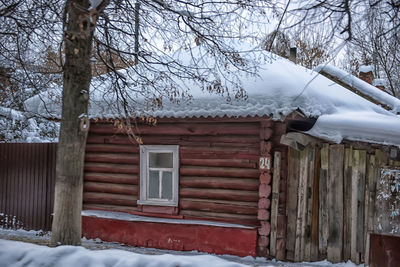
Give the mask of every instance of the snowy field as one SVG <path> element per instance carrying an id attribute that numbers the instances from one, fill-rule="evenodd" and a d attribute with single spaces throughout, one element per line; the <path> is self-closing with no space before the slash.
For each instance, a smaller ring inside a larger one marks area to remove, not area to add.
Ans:
<path id="1" fill-rule="evenodd" d="M 199 253 L 195 251 L 189 252 L 181 252 L 131 247 L 99 240 L 90 240 L 82 239 L 82 247 L 66 246 L 61 246 L 54 248 L 47 247 L 50 236 L 42 232 L 18 230 L 17 231 L 0 229 L 0 267 L 51 267 L 55 266 L 60 267 L 123 267 L 127 266 L 154 267 L 218 267 L 261 266 L 277 266 L 296 267 L 300 266 L 309 267 L 333 266 L 338 267 L 353 267 L 358 266 L 350 262 L 334 264 L 324 261 L 313 263 L 293 263 L 270 261 L 263 258 L 244 257 L 244 258 L 226 255 L 218 256 L 205 253 Z"/>

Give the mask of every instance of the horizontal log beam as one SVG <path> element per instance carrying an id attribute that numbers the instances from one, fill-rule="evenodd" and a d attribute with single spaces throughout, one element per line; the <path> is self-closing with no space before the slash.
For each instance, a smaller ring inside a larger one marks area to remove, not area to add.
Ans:
<path id="1" fill-rule="evenodd" d="M 85 161 L 88 162 L 92 162 L 111 163 L 130 164 L 134 164 L 138 165 L 139 161 L 139 156 L 134 154 L 120 153 L 99 153 L 101 152 L 96 153 L 92 152 L 89 152 L 85 154 Z"/>
<path id="2" fill-rule="evenodd" d="M 253 215 L 257 215 L 258 209 L 257 207 L 240 206 L 231 204 L 209 203 L 210 202 L 204 203 L 206 202 L 196 201 L 181 200 L 180 199 L 179 204 L 181 211 L 184 210 L 206 211 L 209 212 L 220 212 L 230 214 L 240 214 Z"/>
<path id="3" fill-rule="evenodd" d="M 241 159 L 253 161 L 259 162 L 259 154 L 239 153 L 224 153 L 208 152 L 206 151 L 202 152 L 182 151 L 180 152 L 180 156 L 181 158 L 200 159 Z"/>
<path id="4" fill-rule="evenodd" d="M 135 212 L 139 209 L 138 208 L 137 206 L 133 207 L 129 206 L 113 205 L 98 204 L 94 204 L 84 203 L 83 206 L 83 210 L 100 210 L 118 212 L 124 212 L 128 213 Z"/>
<path id="5" fill-rule="evenodd" d="M 234 118 L 225 116 L 219 117 L 221 116 L 216 116 L 218 117 L 210 117 L 190 118 L 191 123 L 192 122 L 207 123 L 213 123 L 230 122 L 234 123 L 241 122 L 247 123 L 252 122 L 258 122 L 262 121 L 264 126 L 268 126 L 266 125 L 272 126 L 274 121 L 270 120 L 267 116 L 253 116 L 255 117 L 250 116 Z M 157 119 L 158 123 L 169 123 L 167 122 L 183 123 L 188 121 L 188 118 L 159 118 Z"/>
<path id="6" fill-rule="evenodd" d="M 208 124 L 190 123 L 182 123 L 178 124 L 158 124 L 154 126 L 140 125 L 133 127 L 134 134 L 139 136 L 148 134 L 157 135 L 255 135 L 259 136 L 259 124 L 255 123 L 246 123 L 246 125 L 229 123 L 221 123 L 212 125 Z M 127 133 L 127 129 L 115 127 L 111 124 L 99 124 L 93 123 L 90 128 L 90 133 L 103 134 L 123 134 Z"/>
<path id="7" fill-rule="evenodd" d="M 88 192 L 84 192 L 83 195 L 83 200 L 84 204 L 90 204 L 88 203 L 97 204 L 115 205 L 124 206 L 137 206 L 137 196 L 135 195 L 124 195 L 118 194 L 102 193 Z"/>
<path id="8" fill-rule="evenodd" d="M 88 172 L 110 173 L 134 174 L 138 174 L 139 168 L 137 165 L 123 164 L 100 163 L 94 163 L 86 162 L 84 168 L 85 171 Z"/>
<path id="9" fill-rule="evenodd" d="M 237 159 L 196 159 L 186 158 L 182 158 L 181 157 L 180 162 L 181 165 L 202 166 L 224 167 L 228 167 L 247 168 L 257 168 L 257 163 L 255 160 Z"/>
<path id="10" fill-rule="evenodd" d="M 219 177 L 227 177 L 250 178 L 259 178 L 259 172 L 257 169 L 235 168 L 230 168 L 226 167 L 222 168 L 212 167 L 188 166 L 181 166 L 180 171 L 180 176 L 196 176 Z"/>
<path id="11" fill-rule="evenodd" d="M 252 215 L 226 214 L 228 213 L 207 212 L 203 211 L 183 210 L 179 213 L 183 214 L 185 219 L 202 219 L 220 221 L 226 222 L 235 223 L 246 225 L 258 225 L 258 221 L 256 217 Z"/>
<path id="12" fill-rule="evenodd" d="M 84 179 L 85 181 L 104 182 L 109 183 L 124 184 L 137 185 L 139 181 L 138 175 L 130 174 L 122 174 L 102 173 L 90 172 L 86 172 L 84 175 Z"/>
<path id="13" fill-rule="evenodd" d="M 182 136 L 174 135 L 167 136 L 159 135 L 142 135 L 138 136 L 142 140 L 143 144 L 175 144 L 186 145 L 188 146 L 193 144 L 207 146 L 227 146 L 240 147 L 247 146 L 256 147 L 260 139 L 256 136 L 229 135 L 219 136 L 210 136 L 204 135 L 194 136 L 180 135 Z M 87 144 L 120 144 L 139 145 L 133 138 L 131 138 L 126 134 L 104 135 L 98 135 L 94 133 L 90 133 L 87 139 Z"/>
<path id="14" fill-rule="evenodd" d="M 202 123 L 212 123 L 231 122 L 235 123 L 240 122 L 246 122 L 244 123 L 253 122 L 261 122 L 265 126 L 273 126 L 273 121 L 267 116 L 247 116 L 235 117 L 221 116 L 211 117 L 212 116 L 203 117 L 203 116 L 199 118 L 195 117 L 191 118 L 156 118 L 158 123 L 187 123 L 189 119 L 191 122 Z M 115 119 L 97 119 L 96 122 L 104 124 L 112 124 Z M 146 123 L 140 118 L 133 119 L 134 123 L 141 124 Z"/>
<path id="15" fill-rule="evenodd" d="M 244 178 L 246 179 L 232 178 L 208 177 L 181 176 L 179 181 L 181 187 L 197 188 L 204 188 L 227 189 L 234 189 L 254 191 L 258 191 L 259 185 L 259 181 L 256 179 L 252 179 Z"/>
<path id="16" fill-rule="evenodd" d="M 239 190 L 217 189 L 202 189 L 184 188 L 180 188 L 180 197 L 195 198 L 213 199 L 218 200 L 222 200 L 245 201 L 254 202 L 258 203 L 258 192 L 250 191 Z"/>
<path id="17" fill-rule="evenodd" d="M 190 201 L 194 202 L 195 201 L 205 203 L 212 203 L 221 204 L 232 205 L 243 206 L 251 208 L 257 208 L 257 203 L 255 202 L 249 202 L 239 201 L 233 200 L 235 201 L 229 200 L 218 200 L 208 199 L 192 198 L 180 197 L 180 200 L 186 201 Z"/>
<path id="18" fill-rule="evenodd" d="M 138 146 L 130 145 L 129 146 L 125 145 L 103 144 L 87 144 L 86 147 L 86 152 L 100 152 L 111 153 L 109 152 L 118 153 L 134 153 L 138 154 L 139 152 L 139 148 Z"/>
<path id="19" fill-rule="evenodd" d="M 100 192 L 107 193 L 124 194 L 128 195 L 132 194 L 133 195 L 137 195 L 138 193 L 138 186 L 136 185 L 116 184 L 97 182 L 84 182 L 84 192 Z"/>
<path id="20" fill-rule="evenodd" d="M 208 153 L 213 152 L 217 154 L 228 154 L 230 155 L 240 153 L 244 154 L 259 155 L 259 147 L 245 147 L 241 148 L 231 147 L 206 147 L 186 146 L 181 146 L 180 148 L 180 152 L 183 153 L 204 153 L 202 152 Z"/>

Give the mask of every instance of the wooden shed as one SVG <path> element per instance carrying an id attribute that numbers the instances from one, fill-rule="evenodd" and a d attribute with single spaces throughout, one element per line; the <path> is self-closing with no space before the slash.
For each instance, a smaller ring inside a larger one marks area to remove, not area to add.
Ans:
<path id="1" fill-rule="evenodd" d="M 379 190 L 382 166 L 392 169 L 399 165 L 400 119 L 395 113 L 387 110 L 324 77 L 284 59 L 278 58 L 261 66 L 258 78 L 243 77 L 243 83 L 247 98 L 227 101 L 226 97 L 208 94 L 194 87 L 193 100 L 189 103 L 165 103 L 162 109 L 150 110 L 146 113 L 157 120 L 153 125 L 142 119 L 131 119 L 133 127 L 125 127 L 122 119 L 117 120 L 110 110 L 103 107 L 100 99 L 91 106 L 92 119 L 86 147 L 82 220 L 84 236 L 131 245 L 176 250 L 194 250 L 212 253 L 272 257 L 280 260 L 309 261 L 328 259 L 334 262 L 350 259 L 356 262 L 367 260 L 369 233 L 377 231 L 376 222 L 375 196 Z M 41 107 L 37 106 L 34 112 L 39 113 Z"/>

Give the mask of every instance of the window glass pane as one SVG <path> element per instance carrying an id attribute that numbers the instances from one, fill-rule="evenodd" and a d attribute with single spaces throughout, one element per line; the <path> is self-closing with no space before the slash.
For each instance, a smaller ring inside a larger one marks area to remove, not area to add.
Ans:
<path id="1" fill-rule="evenodd" d="M 149 171 L 149 198 L 160 198 L 159 193 L 159 171 Z"/>
<path id="2" fill-rule="evenodd" d="M 173 168 L 173 153 L 162 153 L 150 152 L 149 155 L 149 167 L 152 168 Z"/>
<path id="3" fill-rule="evenodd" d="M 165 199 L 172 199 L 172 172 L 170 172 L 164 171 L 162 175 L 162 198 Z"/>

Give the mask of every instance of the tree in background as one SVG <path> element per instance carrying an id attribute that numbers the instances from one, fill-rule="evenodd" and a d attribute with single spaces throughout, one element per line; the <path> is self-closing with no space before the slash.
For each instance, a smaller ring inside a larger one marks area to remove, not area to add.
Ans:
<path id="1" fill-rule="evenodd" d="M 331 45 L 324 40 L 318 33 L 310 33 L 302 32 L 300 36 L 292 35 L 290 33 L 285 33 L 281 31 L 274 31 L 265 38 L 262 43 L 262 48 L 263 48 L 276 54 L 289 59 L 289 52 L 291 47 L 297 47 L 297 52 L 296 63 L 310 69 L 312 69 L 321 64 L 329 60 L 330 56 L 328 51 L 329 51 Z"/>
<path id="2" fill-rule="evenodd" d="M 358 74 L 358 69 L 359 65 L 374 65 L 374 76 L 377 78 L 383 78 L 386 82 L 385 90 L 396 97 L 400 97 L 400 31 L 396 29 L 398 22 L 395 18 L 391 21 L 386 20 L 387 14 L 377 5 L 369 9 L 368 13 L 364 20 L 359 25 L 355 25 L 354 30 L 353 38 L 349 44 L 347 50 L 347 56 L 344 61 L 344 66 L 354 73 Z"/>
<path id="3" fill-rule="evenodd" d="M 337 47 L 347 47 L 345 62 L 344 67 L 352 73 L 358 73 L 358 65 L 372 63 L 375 67 L 375 77 L 385 78 L 388 82 L 387 91 L 398 98 L 400 85 L 399 80 L 399 57 L 400 2 L 396 0 L 377 0 L 373 1 L 359 0 L 338 0 L 326 1 L 320 0 L 292 1 L 288 0 L 286 3 L 291 6 L 286 11 L 287 14 L 281 29 L 288 30 L 292 32 L 300 34 L 305 31 L 310 30 L 314 33 L 321 29 L 326 33 L 323 37 L 322 43 L 337 43 Z"/>

